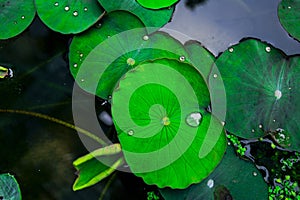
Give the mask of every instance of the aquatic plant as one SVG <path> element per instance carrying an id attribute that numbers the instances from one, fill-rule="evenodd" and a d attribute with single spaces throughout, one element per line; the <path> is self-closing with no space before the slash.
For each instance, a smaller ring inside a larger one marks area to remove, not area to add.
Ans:
<path id="1" fill-rule="evenodd" d="M 0 27 L 0 39 L 7 39 L 17 36 L 29 26 L 37 11 L 37 17 L 50 29 L 63 34 L 75 34 L 69 36 L 72 40 L 68 48 L 69 69 L 76 83 L 85 91 L 100 98 L 111 107 L 112 121 L 116 131 L 114 143 L 110 145 L 95 134 L 63 121 L 37 112 L 4 108 L 0 108 L 0 112 L 26 115 L 45 119 L 78 131 L 92 140 L 97 144 L 97 148 L 75 160 L 73 164 L 78 173 L 73 186 L 73 191 L 82 190 L 110 177 L 102 192 L 101 199 L 116 175 L 116 170 L 132 172 L 146 183 L 157 187 L 165 199 L 249 199 L 249 193 L 255 195 L 250 198 L 263 199 L 288 199 L 299 198 L 298 176 L 295 172 L 299 165 L 300 129 L 297 121 L 300 117 L 299 95 L 300 61 L 299 56 L 289 56 L 273 46 L 256 38 L 245 38 L 216 57 L 197 41 L 188 41 L 184 45 L 167 33 L 157 30 L 171 20 L 176 0 L 152 1 L 137 0 L 115 1 L 111 2 L 102 0 L 76 1 L 57 0 L 53 1 L 32 0 L 24 1 L 0 1 L 0 5 L 5 12 L 0 13 L 4 26 Z M 299 40 L 299 1 L 282 0 L 278 7 L 279 20 L 290 35 Z M 274 153 L 274 158 L 281 166 L 272 167 L 266 166 L 271 178 L 263 177 L 260 160 L 265 160 L 267 155 L 255 152 L 251 146 L 254 140 L 262 148 Z M 0 64 L 0 78 L 4 83 L 12 78 L 13 72 L 9 65 Z M 148 192 L 148 199 L 159 199 L 154 192 Z M 278 152 L 290 152 L 291 156 L 281 158 Z M 3 192 L 0 186 L 0 200 Z M 217 93 L 223 90 L 227 93 Z"/>

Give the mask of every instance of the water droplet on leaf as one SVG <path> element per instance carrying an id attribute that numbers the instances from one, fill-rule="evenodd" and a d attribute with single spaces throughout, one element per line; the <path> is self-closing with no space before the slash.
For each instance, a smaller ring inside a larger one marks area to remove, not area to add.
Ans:
<path id="1" fill-rule="evenodd" d="M 182 63 L 183 62 L 185 61 L 185 56 L 180 56 L 179 59 Z"/>
<path id="2" fill-rule="evenodd" d="M 149 36 L 145 35 L 144 37 L 143 35 L 143 40 L 147 41 L 149 38 Z"/>
<path id="3" fill-rule="evenodd" d="M 269 46 L 265 48 L 266 52 L 270 52 L 271 50 L 271 48 Z"/>
<path id="4" fill-rule="evenodd" d="M 72 66 L 76 68 L 77 66 L 78 68 L 78 64 L 76 63 Z"/>
<path id="5" fill-rule="evenodd" d="M 100 23 L 98 23 L 94 26 L 96 26 L 96 28 L 100 28 L 102 24 Z"/>
<path id="6" fill-rule="evenodd" d="M 22 17 L 21 15 L 21 19 L 25 19 L 25 18 L 24 14 Z"/>
<path id="7" fill-rule="evenodd" d="M 132 136 L 134 133 L 134 131 L 132 130 L 130 130 L 126 133 L 130 136 Z"/>
<path id="8" fill-rule="evenodd" d="M 85 6 L 84 11 L 87 12 L 88 10 L 87 6 L 86 8 Z"/>
<path id="9" fill-rule="evenodd" d="M 213 77 L 216 78 L 219 76 L 216 74 L 214 74 Z"/>
<path id="10" fill-rule="evenodd" d="M 70 9 L 69 6 L 65 6 L 64 10 L 67 11 L 71 10 Z"/>
<path id="11" fill-rule="evenodd" d="M 232 52 L 235 50 L 233 48 L 229 48 L 229 52 L 233 53 Z"/>
<path id="12" fill-rule="evenodd" d="M 282 92 L 280 90 L 276 90 L 274 93 L 274 95 L 278 101 L 282 96 Z"/>
<path id="13" fill-rule="evenodd" d="M 76 11 L 74 11 L 73 14 L 73 16 L 77 17 L 78 16 L 78 12 Z"/>
<path id="14" fill-rule="evenodd" d="M 58 6 L 59 4 L 60 3 L 56 2 L 55 1 L 54 6 Z"/>
<path id="15" fill-rule="evenodd" d="M 202 118 L 202 117 L 201 113 L 197 112 L 192 112 L 194 113 L 189 114 L 186 119 L 186 123 L 189 125 L 193 127 L 198 127 L 200 125 Z"/>
<path id="16" fill-rule="evenodd" d="M 210 179 L 209 179 L 207 183 L 207 185 L 209 188 L 213 188 L 214 184 L 214 180 Z"/>

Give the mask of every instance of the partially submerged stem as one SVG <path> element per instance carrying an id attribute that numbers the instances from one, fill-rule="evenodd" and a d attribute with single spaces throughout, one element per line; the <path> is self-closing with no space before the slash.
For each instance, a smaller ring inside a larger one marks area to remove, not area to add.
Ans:
<path id="1" fill-rule="evenodd" d="M 4 109 L 0 109 L 0 112 L 5 113 L 11 113 L 27 115 L 51 121 L 55 123 L 59 124 L 77 131 L 82 134 L 94 140 L 100 144 L 104 146 L 106 146 L 107 145 L 105 141 L 104 141 L 100 138 L 90 132 L 86 130 L 81 128 L 74 125 L 50 116 L 44 114 L 28 111 L 22 110 Z"/>
<path id="2" fill-rule="evenodd" d="M 109 179 L 102 191 L 101 194 L 100 198 L 99 199 L 99 200 L 103 200 L 108 189 L 112 183 L 115 179 L 117 174 L 117 172 L 115 172 Z"/>

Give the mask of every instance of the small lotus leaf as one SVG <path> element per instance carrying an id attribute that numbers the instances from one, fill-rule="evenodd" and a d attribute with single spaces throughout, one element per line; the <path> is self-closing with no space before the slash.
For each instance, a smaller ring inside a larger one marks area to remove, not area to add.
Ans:
<path id="1" fill-rule="evenodd" d="M 95 94 L 101 98 L 108 99 L 112 92 L 114 87 L 122 75 L 142 62 L 162 58 L 169 58 L 180 59 L 184 62 L 187 62 L 187 54 L 182 44 L 167 34 L 162 32 L 158 32 L 148 35 L 141 21 L 136 16 L 124 11 L 114 11 L 105 16 L 103 24 L 99 29 L 95 27 L 80 35 L 74 37 L 70 47 L 70 69 L 72 74 L 82 88 L 91 93 Z M 129 22 L 124 25 L 123 20 Z"/>
<path id="2" fill-rule="evenodd" d="M 98 21 L 104 13 L 103 9 L 100 5 L 97 0 L 74 1 L 64 0 L 35 0 L 35 3 L 38 15 L 43 22 L 50 28 L 55 31 L 65 34 L 69 34 L 73 33 L 73 34 L 82 32 L 90 27 Z"/>

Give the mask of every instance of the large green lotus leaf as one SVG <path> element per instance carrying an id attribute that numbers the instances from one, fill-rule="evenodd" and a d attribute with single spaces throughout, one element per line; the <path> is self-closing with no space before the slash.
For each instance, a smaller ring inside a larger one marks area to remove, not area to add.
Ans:
<path id="1" fill-rule="evenodd" d="M 300 40 L 300 0 L 282 0 L 279 5 L 278 8 L 278 14 L 280 22 L 289 34 L 298 40 Z"/>
<path id="2" fill-rule="evenodd" d="M 43 22 L 50 28 L 53 30 L 64 34 L 79 33 L 87 29 L 97 22 L 101 17 L 104 13 L 103 9 L 100 5 L 97 0 L 74 1 L 64 0 L 35 0 L 35 3 L 38 15 Z"/>
<path id="3" fill-rule="evenodd" d="M 190 200 L 217 200 L 234 199 L 239 200 L 268 199 L 268 189 L 267 185 L 264 181 L 262 176 L 252 163 L 243 160 L 236 156 L 233 148 L 229 146 L 226 152 L 222 161 L 212 173 L 205 179 L 201 183 L 193 185 L 188 188 L 183 190 L 161 189 L 160 190 L 161 193 L 166 200 L 183 200 L 181 199 Z M 201 170 L 196 168 L 195 168 L 195 170 Z"/>
<path id="4" fill-rule="evenodd" d="M 91 186 L 97 183 L 113 173 L 117 167 L 123 164 L 123 157 L 120 155 L 121 149 L 119 144 L 114 144 L 112 145 L 98 149 L 86 155 L 79 158 L 73 162 L 74 167 L 77 169 L 79 174 L 77 178 L 74 183 L 73 188 L 74 191 L 83 189 L 87 187 Z"/>
<path id="5" fill-rule="evenodd" d="M 197 41 L 191 41 L 193 40 L 186 42 L 184 45 L 191 63 L 199 70 L 206 81 L 208 81 L 208 78 L 213 64 L 215 60 L 215 58 L 213 54 L 204 47 Z"/>
<path id="6" fill-rule="evenodd" d="M 139 4 L 146 8 L 155 9 L 159 9 L 168 7 L 174 4 L 178 1 L 180 0 L 136 0 Z"/>
<path id="7" fill-rule="evenodd" d="M 15 36 L 21 33 L 22 32 L 30 25 L 34 18 L 35 14 L 35 9 L 33 0 L 9 0 L 11 1 L 4 0 L 0 0 L 0 5 L 1 9 L 0 14 L 0 19 L 1 23 L 0 30 L 0 39 L 7 39 Z"/>
<path id="8" fill-rule="evenodd" d="M 206 110 L 210 102 L 209 93 L 205 82 L 199 72 L 191 65 L 174 60 L 164 59 L 145 62 L 125 74 L 114 91 L 112 98 L 112 113 L 114 121 L 125 158 L 133 173 L 141 177 L 148 184 L 154 184 L 159 187 L 184 188 L 188 187 L 191 183 L 198 183 L 210 174 L 221 160 L 226 148 L 226 140 L 222 124 L 208 112 Z"/>
<path id="9" fill-rule="evenodd" d="M 187 54 L 182 44 L 167 34 L 162 32 L 156 32 L 148 36 L 146 31 L 139 19 L 130 13 L 122 11 L 116 11 L 110 13 L 104 18 L 104 22 L 101 28 L 93 28 L 82 34 L 74 37 L 70 47 L 70 69 L 72 74 L 81 88 L 102 98 L 108 99 L 112 92 L 114 87 L 123 74 L 145 60 L 153 60 L 159 58 L 174 58 L 184 62 L 188 62 L 186 58 Z M 127 23 L 123 23 L 124 19 Z"/>
<path id="10" fill-rule="evenodd" d="M 1 174 L 0 177 L 0 199 L 7 200 L 20 200 L 22 199 L 21 194 L 21 192 L 18 184 L 16 180 L 13 175 L 7 174 Z"/>
<path id="11" fill-rule="evenodd" d="M 135 15 L 139 17 L 146 27 L 155 27 L 159 28 L 168 23 L 172 16 L 174 9 L 174 7 L 173 7 L 157 10 L 148 9 L 143 7 L 138 3 L 134 0 L 113 0 L 109 1 L 105 0 L 98 0 L 104 9 L 108 12 L 114 11 L 117 10 L 123 10 L 128 11 Z"/>
<path id="12" fill-rule="evenodd" d="M 227 99 L 226 129 L 242 137 L 249 138 L 261 137 L 267 132 L 282 132 L 283 139 L 279 142 L 292 149 L 300 150 L 300 128 L 298 120 L 300 117 L 300 91 L 299 87 L 300 81 L 300 57 L 291 57 L 287 58 L 283 53 L 270 45 L 254 39 L 248 39 L 230 48 L 219 56 L 216 62 L 216 66 L 221 74 L 215 74 L 213 69 L 209 80 L 213 82 L 221 78 L 224 82 Z"/>

